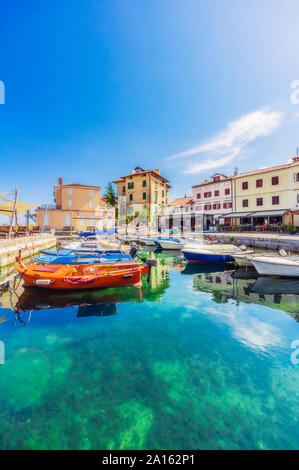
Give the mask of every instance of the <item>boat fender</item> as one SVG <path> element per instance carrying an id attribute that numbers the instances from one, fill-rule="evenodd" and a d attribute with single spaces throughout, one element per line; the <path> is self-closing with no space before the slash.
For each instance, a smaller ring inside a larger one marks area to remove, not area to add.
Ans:
<path id="1" fill-rule="evenodd" d="M 279 254 L 283 257 L 287 256 L 287 254 L 285 250 L 284 249 L 280 249 L 279 252 Z"/>
<path id="2" fill-rule="evenodd" d="M 240 245 L 240 249 L 243 251 L 245 251 L 247 248 L 245 244 L 241 244 L 243 245 Z"/>
<path id="3" fill-rule="evenodd" d="M 36 281 L 35 279 L 35 284 L 37 285 L 44 286 L 52 284 L 53 282 L 52 280 L 44 279 L 37 279 Z"/>

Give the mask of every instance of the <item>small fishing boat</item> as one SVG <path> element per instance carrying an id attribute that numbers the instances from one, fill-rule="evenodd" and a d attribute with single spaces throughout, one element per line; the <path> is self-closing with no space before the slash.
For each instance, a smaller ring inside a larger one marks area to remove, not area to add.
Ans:
<path id="1" fill-rule="evenodd" d="M 180 240 L 179 239 L 167 238 L 158 238 L 160 239 L 155 239 L 155 245 L 159 248 L 163 249 L 164 250 L 180 250 L 182 246 L 182 244 Z"/>
<path id="2" fill-rule="evenodd" d="M 270 276 L 295 277 L 299 277 L 299 256 L 277 256 L 255 256 L 251 258 L 252 263 L 256 270 L 260 275 Z"/>
<path id="3" fill-rule="evenodd" d="M 67 264 L 71 265 L 82 264 L 97 264 L 125 261 L 133 258 L 128 254 L 121 253 L 117 254 L 110 253 L 98 254 L 90 254 L 86 253 L 83 255 L 78 255 L 58 256 L 53 255 L 43 256 L 35 256 L 34 258 L 38 263 L 45 264 Z"/>
<path id="4" fill-rule="evenodd" d="M 208 245 L 202 244 L 198 245 L 194 244 L 183 245 L 182 251 L 183 255 L 189 263 L 222 263 L 229 262 L 233 261 L 233 255 L 236 253 L 240 253 L 244 250 L 244 246 L 240 248 L 234 245 L 228 244 L 227 245 L 223 244 Z"/>
<path id="5" fill-rule="evenodd" d="M 118 254 L 122 253 L 122 250 L 118 249 L 114 250 L 94 249 L 70 249 L 62 248 L 60 249 L 41 249 L 40 252 L 41 253 L 51 256 L 64 256 L 85 254 L 101 254 L 105 255 L 112 254 Z"/>
<path id="6" fill-rule="evenodd" d="M 139 241 L 145 245 L 148 246 L 155 246 L 155 240 L 156 240 L 158 239 L 147 237 L 139 237 Z"/>
<path id="7" fill-rule="evenodd" d="M 142 274 L 148 272 L 148 267 L 134 262 L 127 262 L 108 264 L 96 265 L 98 264 L 90 265 L 29 265 L 25 266 L 18 257 L 19 266 L 16 268 L 24 281 L 24 286 L 33 286 L 54 289 L 64 289 L 68 290 L 83 289 L 98 289 L 110 287 L 114 287 L 137 286 L 141 285 Z"/>

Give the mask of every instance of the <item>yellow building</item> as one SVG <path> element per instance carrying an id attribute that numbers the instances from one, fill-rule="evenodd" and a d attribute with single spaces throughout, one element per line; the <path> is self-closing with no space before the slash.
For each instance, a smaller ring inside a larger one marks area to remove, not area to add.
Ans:
<path id="1" fill-rule="evenodd" d="M 273 228 L 293 223 L 299 227 L 299 216 L 294 213 L 299 207 L 299 157 L 293 157 L 291 163 L 256 170 L 238 174 L 232 177 L 232 192 L 233 212 L 228 216 L 232 221 L 232 225 L 251 225 L 261 227 Z"/>
<path id="2" fill-rule="evenodd" d="M 160 169 L 150 170 L 145 170 L 140 167 L 136 167 L 131 174 L 120 177 L 120 179 L 113 181 L 117 186 L 117 194 L 121 215 L 128 214 L 132 216 L 135 212 L 145 210 L 152 215 L 159 215 L 164 212 L 164 208 L 168 205 L 168 194 L 170 186 L 168 180 L 160 175 Z"/>
<path id="3" fill-rule="evenodd" d="M 54 200 L 55 204 L 46 204 L 38 208 L 36 212 L 36 224 L 43 228 L 68 229 L 72 228 L 83 231 L 88 229 L 97 225 L 97 216 L 98 208 L 101 203 L 100 198 L 100 186 L 85 185 L 72 183 L 63 185 L 62 178 L 59 178 L 59 184 L 54 186 Z"/>

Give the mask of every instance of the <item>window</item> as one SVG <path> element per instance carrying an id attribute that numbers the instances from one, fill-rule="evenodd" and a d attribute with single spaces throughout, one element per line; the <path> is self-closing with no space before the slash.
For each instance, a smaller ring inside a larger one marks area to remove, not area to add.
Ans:
<path id="1" fill-rule="evenodd" d="M 201 194 L 199 192 L 197 195 L 197 199 L 200 199 L 201 198 Z"/>
<path id="2" fill-rule="evenodd" d="M 216 198 L 218 195 L 219 197 L 219 190 L 216 190 L 214 194 Z"/>
<path id="3" fill-rule="evenodd" d="M 278 185 L 279 183 L 279 177 L 278 176 L 274 176 L 273 178 L 272 176 L 272 185 Z"/>
<path id="4" fill-rule="evenodd" d="M 257 198 L 256 201 L 256 205 L 259 206 L 263 206 L 263 198 Z"/>
<path id="5" fill-rule="evenodd" d="M 94 208 L 94 202 L 92 199 L 89 203 L 89 208 L 92 209 Z"/>
<path id="6" fill-rule="evenodd" d="M 162 190 L 162 198 L 164 198 L 164 190 Z"/>
<path id="7" fill-rule="evenodd" d="M 204 205 L 204 210 L 211 210 L 212 206 L 208 204 L 209 205 Z"/>
<path id="8" fill-rule="evenodd" d="M 133 201 L 133 194 L 130 194 L 129 197 L 129 201 Z"/>
<path id="9" fill-rule="evenodd" d="M 208 198 L 211 197 L 211 192 L 208 192 L 204 193 L 204 198 Z"/>
<path id="10" fill-rule="evenodd" d="M 92 197 L 94 196 L 94 190 L 90 190 L 89 193 L 91 198 Z"/>
<path id="11" fill-rule="evenodd" d="M 242 188 L 243 190 L 247 190 L 248 188 L 248 182 L 242 182 Z"/>
<path id="12" fill-rule="evenodd" d="M 158 194 L 159 193 L 155 192 L 155 202 L 157 202 L 158 198 Z"/>
<path id="13" fill-rule="evenodd" d="M 262 179 L 258 179 L 257 181 L 256 179 L 256 187 L 258 188 L 263 187 L 263 180 Z"/>
<path id="14" fill-rule="evenodd" d="M 72 195 L 72 188 L 68 188 L 67 193 L 68 195 Z"/>
<path id="15" fill-rule="evenodd" d="M 67 205 L 69 208 L 72 207 L 72 200 L 70 199 L 67 200 Z"/>
<path id="16" fill-rule="evenodd" d="M 220 180 L 220 176 L 214 176 L 213 179 L 214 182 L 219 182 Z"/>
<path id="17" fill-rule="evenodd" d="M 297 182 L 299 181 L 299 173 L 295 173 L 297 174 L 294 174 L 294 181 Z"/>
<path id="18" fill-rule="evenodd" d="M 125 194 L 126 190 L 125 186 L 123 186 L 122 189 L 122 193 Z"/>
<path id="19" fill-rule="evenodd" d="M 278 205 L 279 203 L 279 196 L 272 196 L 272 205 Z"/>
<path id="20" fill-rule="evenodd" d="M 143 192 L 143 200 L 146 200 L 146 192 Z"/>
<path id="21" fill-rule="evenodd" d="M 248 199 L 244 199 L 242 202 L 242 207 L 248 207 L 249 203 Z"/>
<path id="22" fill-rule="evenodd" d="M 225 195 L 229 195 L 230 194 L 230 190 L 231 189 L 227 188 L 225 190 Z"/>
<path id="23" fill-rule="evenodd" d="M 216 210 L 221 208 L 219 207 L 221 207 L 219 203 L 215 203 L 217 204 L 213 204 L 213 209 Z"/>
<path id="24" fill-rule="evenodd" d="M 128 185 L 128 189 L 133 189 L 134 187 L 134 182 L 129 182 Z"/>
<path id="25" fill-rule="evenodd" d="M 299 203 L 299 194 L 297 194 L 297 203 Z"/>
<path id="26" fill-rule="evenodd" d="M 85 214 L 81 214 L 80 220 L 80 224 L 81 226 L 85 226 L 86 225 L 86 221 Z"/>
<path id="27" fill-rule="evenodd" d="M 144 179 L 143 182 L 142 186 L 145 187 L 146 187 L 147 183 L 146 179 L 145 181 Z"/>
<path id="28" fill-rule="evenodd" d="M 232 207 L 232 203 L 223 203 L 223 208 L 226 209 L 231 208 Z"/>

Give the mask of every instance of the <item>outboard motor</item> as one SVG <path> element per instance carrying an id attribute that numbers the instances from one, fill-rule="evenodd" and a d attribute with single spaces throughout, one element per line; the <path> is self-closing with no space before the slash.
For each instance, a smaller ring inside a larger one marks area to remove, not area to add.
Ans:
<path id="1" fill-rule="evenodd" d="M 138 250 L 138 248 L 136 246 L 132 245 L 130 249 L 129 254 L 132 258 L 135 258 L 137 254 Z"/>
<path id="2" fill-rule="evenodd" d="M 146 261 L 145 262 L 148 267 L 147 283 L 148 282 L 150 282 L 151 272 L 152 265 L 153 266 L 157 266 L 157 260 L 153 259 L 146 259 Z"/>

